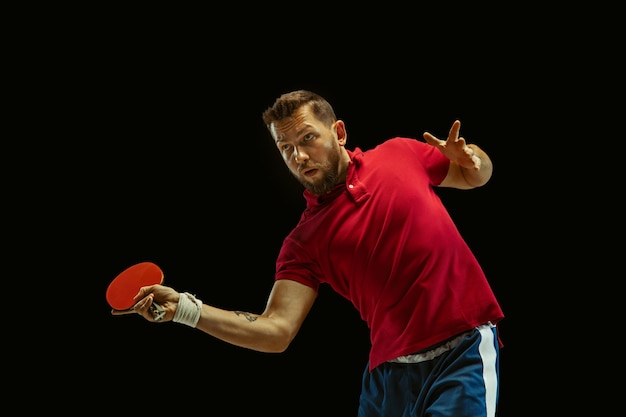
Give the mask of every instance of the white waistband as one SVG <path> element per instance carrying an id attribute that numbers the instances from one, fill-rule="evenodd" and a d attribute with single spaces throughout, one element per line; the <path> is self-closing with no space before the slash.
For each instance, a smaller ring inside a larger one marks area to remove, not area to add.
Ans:
<path id="1" fill-rule="evenodd" d="M 387 362 L 398 363 L 416 363 L 431 360 L 452 349 L 458 345 L 463 338 L 471 334 L 474 330 L 465 332 L 430 350 L 421 352 L 398 357 Z M 477 327 L 477 329 L 484 326 L 493 327 L 493 325 L 491 322 Z"/>

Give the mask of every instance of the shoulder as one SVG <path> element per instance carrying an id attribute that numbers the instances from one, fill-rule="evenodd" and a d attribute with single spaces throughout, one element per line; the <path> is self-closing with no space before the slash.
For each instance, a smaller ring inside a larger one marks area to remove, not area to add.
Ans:
<path id="1" fill-rule="evenodd" d="M 401 137 L 394 137 L 381 143 L 375 147 L 363 153 L 361 157 L 356 159 L 357 165 L 370 166 L 376 165 L 377 167 L 386 166 L 395 171 L 399 170 L 410 171 L 415 173 L 422 172 L 432 179 L 433 184 L 439 184 L 443 179 L 447 173 L 450 163 L 446 156 L 435 147 L 425 142 L 413 138 Z"/>
<path id="2" fill-rule="evenodd" d="M 414 138 L 400 137 L 394 137 L 389 139 L 362 153 L 366 155 L 370 154 L 374 155 L 378 154 L 387 155 L 396 155 L 400 154 L 406 156 L 421 158 L 428 158 L 433 155 L 440 154 L 435 147 Z"/>

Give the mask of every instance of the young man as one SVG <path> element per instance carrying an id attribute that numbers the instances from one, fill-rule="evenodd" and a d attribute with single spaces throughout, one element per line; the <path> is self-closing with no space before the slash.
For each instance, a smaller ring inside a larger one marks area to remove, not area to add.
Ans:
<path id="1" fill-rule="evenodd" d="M 142 288 L 136 297 L 137 303 L 130 311 L 112 311 L 114 315 L 136 313 L 154 322 L 148 308 L 153 301 L 164 307 L 166 314 L 160 321 L 172 321 L 185 324 L 234 345 L 265 352 L 284 352 L 295 337 L 316 299 L 320 284 L 327 284 L 353 304 L 369 327 L 371 344 L 369 359 L 363 374 L 358 416 L 416 416 L 493 417 L 496 411 L 499 385 L 499 340 L 495 326 L 504 316 L 483 271 L 434 190 L 435 186 L 469 189 L 486 185 L 492 174 L 492 161 L 483 150 L 459 137 L 460 121 L 454 121 L 446 141 L 424 132 L 424 142 L 409 138 L 392 138 L 367 151 L 346 149 L 347 133 L 345 123 L 337 118 L 331 105 L 322 97 L 310 91 L 300 90 L 281 95 L 261 116 L 287 167 L 305 188 L 306 207 L 297 225 L 284 239 L 276 264 L 275 281 L 262 314 L 221 309 L 206 304 L 188 293 L 180 293 L 167 286 L 157 285 Z"/>

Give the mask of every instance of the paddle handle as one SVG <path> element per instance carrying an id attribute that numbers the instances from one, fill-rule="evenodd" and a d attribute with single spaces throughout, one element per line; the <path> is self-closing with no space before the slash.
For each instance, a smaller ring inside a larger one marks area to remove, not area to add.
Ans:
<path id="1" fill-rule="evenodd" d="M 154 302 L 153 301 L 149 309 L 155 321 L 160 321 L 165 315 L 165 310 L 158 304 Z"/>

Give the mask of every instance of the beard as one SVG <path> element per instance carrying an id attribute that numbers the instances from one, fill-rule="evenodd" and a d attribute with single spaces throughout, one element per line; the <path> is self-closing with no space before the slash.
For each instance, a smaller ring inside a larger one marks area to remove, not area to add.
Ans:
<path id="1" fill-rule="evenodd" d="M 339 164 L 340 152 L 331 152 L 328 158 L 325 162 L 318 164 L 309 164 L 299 167 L 298 173 L 292 173 L 303 186 L 314 195 L 322 195 L 332 190 L 339 180 Z M 313 182 L 309 181 L 300 175 L 300 171 L 305 168 L 309 168 L 314 167 L 323 173 L 322 178 Z"/>

